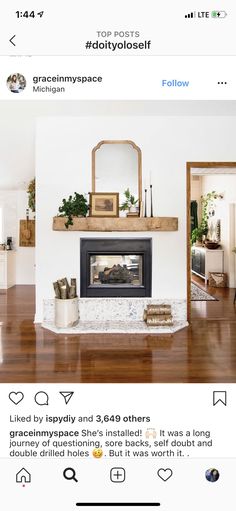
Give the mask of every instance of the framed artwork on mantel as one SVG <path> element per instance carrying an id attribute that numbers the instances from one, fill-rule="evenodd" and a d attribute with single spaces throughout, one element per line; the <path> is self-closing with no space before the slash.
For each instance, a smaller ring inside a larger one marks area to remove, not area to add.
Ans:
<path id="1" fill-rule="evenodd" d="M 119 193 L 90 193 L 90 216 L 95 217 L 119 217 Z"/>

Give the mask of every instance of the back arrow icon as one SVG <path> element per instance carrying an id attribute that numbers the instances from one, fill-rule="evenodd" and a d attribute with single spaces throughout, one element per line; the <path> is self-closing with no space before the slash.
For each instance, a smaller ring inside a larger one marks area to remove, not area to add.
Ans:
<path id="1" fill-rule="evenodd" d="M 17 36 L 15 35 L 14 35 L 10 38 L 9 42 L 13 45 L 16 46 L 14 42 L 13 43 L 13 39 Z"/>

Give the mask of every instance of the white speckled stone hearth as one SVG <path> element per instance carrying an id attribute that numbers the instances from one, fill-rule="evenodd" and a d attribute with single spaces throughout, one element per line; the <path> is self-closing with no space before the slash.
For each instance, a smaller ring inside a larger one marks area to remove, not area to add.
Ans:
<path id="1" fill-rule="evenodd" d="M 44 300 L 44 314 L 42 326 L 56 333 L 67 334 L 106 333 L 128 333 L 143 334 L 147 333 L 160 334 L 171 334 L 189 325 L 186 318 L 186 300 L 159 300 L 151 298 L 79 298 L 79 321 L 78 326 L 64 329 L 60 329 L 55 326 L 54 318 L 55 304 L 54 299 Z M 149 327 L 143 320 L 143 314 L 144 310 L 148 304 L 160 304 L 162 303 L 171 304 L 172 308 L 173 322 L 172 326 Z"/>

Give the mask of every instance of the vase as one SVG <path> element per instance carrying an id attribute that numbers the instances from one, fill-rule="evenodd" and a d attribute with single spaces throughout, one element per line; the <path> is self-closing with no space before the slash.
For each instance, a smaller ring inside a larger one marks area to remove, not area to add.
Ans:
<path id="1" fill-rule="evenodd" d="M 57 328 L 68 328 L 73 327 L 77 325 L 79 320 L 78 298 L 68 299 L 61 299 L 55 298 L 55 324 Z"/>

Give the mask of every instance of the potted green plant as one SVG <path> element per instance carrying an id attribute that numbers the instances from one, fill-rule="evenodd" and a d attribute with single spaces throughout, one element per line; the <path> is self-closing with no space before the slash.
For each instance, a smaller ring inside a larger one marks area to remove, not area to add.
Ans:
<path id="1" fill-rule="evenodd" d="M 203 236 L 207 236 L 208 232 L 209 206 L 210 203 L 213 202 L 218 199 L 223 199 L 223 195 L 222 193 L 218 193 L 215 191 L 211 191 L 213 192 L 209 192 L 205 195 L 201 196 L 202 212 L 202 216 L 200 225 L 192 231 L 191 238 L 191 242 L 192 244 L 197 242 L 202 245 L 203 237 Z"/>
<path id="2" fill-rule="evenodd" d="M 35 191 L 35 184 L 36 186 L 35 178 L 30 181 L 30 182 L 27 189 L 28 197 L 28 205 L 32 212 L 35 212 L 36 207 L 35 202 L 36 198 Z"/>
<path id="3" fill-rule="evenodd" d="M 127 211 L 131 213 L 135 213 L 137 210 L 137 205 L 139 201 L 139 199 L 136 199 L 134 195 L 132 195 L 129 188 L 127 188 L 124 192 L 125 200 L 120 207 L 120 211 Z"/>
<path id="4" fill-rule="evenodd" d="M 200 226 L 206 231 L 205 235 L 207 235 L 208 230 L 209 210 L 209 206 L 212 202 L 214 206 L 214 201 L 218 199 L 223 199 L 223 195 L 222 193 L 218 193 L 215 191 L 211 191 L 213 192 L 209 192 L 205 195 L 201 196 L 202 212 L 202 218 Z"/>
<path id="5" fill-rule="evenodd" d="M 206 230 L 204 229 L 201 226 L 196 228 L 192 231 L 191 239 L 191 242 L 192 244 L 197 243 L 202 244 L 202 240 L 203 236 L 204 235 L 206 234 Z"/>
<path id="6" fill-rule="evenodd" d="M 89 206 L 87 200 L 87 198 L 83 195 L 76 192 L 74 192 L 74 196 L 70 195 L 68 199 L 63 198 L 65 199 L 62 200 L 62 204 L 59 208 L 59 212 L 58 216 L 63 217 L 67 217 L 67 219 L 65 223 L 65 226 L 68 230 L 68 227 L 73 225 L 73 217 L 86 217 L 89 210 Z"/>

